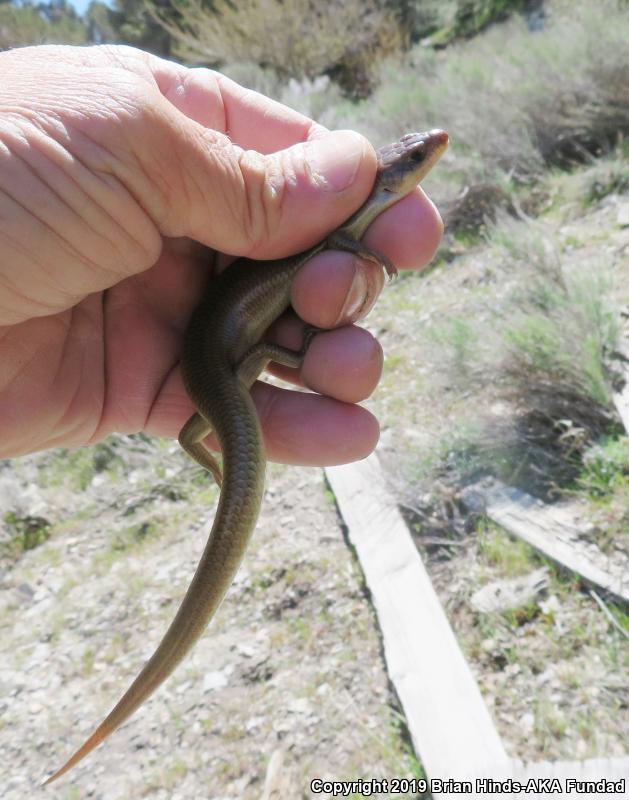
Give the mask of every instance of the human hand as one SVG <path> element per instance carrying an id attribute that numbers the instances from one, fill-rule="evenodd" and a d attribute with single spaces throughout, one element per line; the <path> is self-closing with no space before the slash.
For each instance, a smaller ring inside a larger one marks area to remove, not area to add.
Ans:
<path id="1" fill-rule="evenodd" d="M 371 189 L 376 160 L 370 145 L 355 133 L 329 133 L 312 121 L 207 69 L 189 69 L 128 47 L 39 47 L 0 52 L 0 456 L 10 456 L 48 447 L 90 444 L 115 431 L 175 436 L 193 411 L 177 367 L 182 334 L 207 282 L 210 265 L 225 266 L 228 254 L 261 259 L 281 257 L 315 244 L 360 205 Z M 379 430 L 371 413 L 354 404 L 369 395 L 379 379 L 383 353 L 369 333 L 350 325 L 315 338 L 299 376 L 290 377 L 324 395 L 299 393 L 261 383 L 253 389 L 270 458 L 293 463 L 330 464 L 361 458 L 374 448 Z M 293 282 L 292 305 L 303 320 L 320 328 L 346 325 L 371 308 L 382 285 L 381 270 L 346 253 L 326 252 L 312 259 Z M 365 239 L 403 268 L 423 266 L 431 259 L 442 231 L 438 213 L 419 189 L 376 219 Z M 289 317 L 274 326 L 273 339 L 292 348 L 300 344 L 300 325 Z"/>

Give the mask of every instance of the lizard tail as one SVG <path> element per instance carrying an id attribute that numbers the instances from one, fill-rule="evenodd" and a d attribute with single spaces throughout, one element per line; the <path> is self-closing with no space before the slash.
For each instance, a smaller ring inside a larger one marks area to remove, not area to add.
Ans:
<path id="1" fill-rule="evenodd" d="M 212 421 L 224 453 L 233 455 L 225 458 L 222 490 L 215 519 L 204 551 L 194 576 L 175 617 L 153 655 L 112 711 L 65 764 L 42 784 L 48 785 L 69 771 L 130 717 L 173 671 L 204 631 L 227 591 L 239 566 L 256 523 L 264 489 L 265 463 L 260 427 L 253 403 L 247 391 L 240 391 L 230 397 L 230 412 Z M 234 403 L 240 407 L 234 411 Z"/>

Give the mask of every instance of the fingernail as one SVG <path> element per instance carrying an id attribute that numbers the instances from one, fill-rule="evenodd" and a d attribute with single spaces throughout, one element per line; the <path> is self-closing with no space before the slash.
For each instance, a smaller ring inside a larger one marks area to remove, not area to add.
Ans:
<path id="1" fill-rule="evenodd" d="M 369 295 L 369 282 L 363 269 L 355 263 L 355 267 L 353 280 L 335 325 L 346 324 L 355 320 L 362 314 L 369 310 L 370 305 L 368 305 Z"/>
<path id="2" fill-rule="evenodd" d="M 316 183 L 327 191 L 340 192 L 352 184 L 363 156 L 365 144 L 363 137 L 352 131 L 335 131 L 325 136 L 308 142 L 305 148 L 307 161 L 312 176 Z"/>

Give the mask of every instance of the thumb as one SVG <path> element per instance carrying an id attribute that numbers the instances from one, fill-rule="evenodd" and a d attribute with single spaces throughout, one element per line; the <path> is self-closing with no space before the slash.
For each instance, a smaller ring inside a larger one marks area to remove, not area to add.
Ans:
<path id="1" fill-rule="evenodd" d="M 375 151 L 365 138 L 352 131 L 326 132 L 306 142 L 300 142 L 270 154 L 263 154 L 252 149 L 244 150 L 223 134 L 185 118 L 186 134 L 173 137 L 178 149 L 177 157 L 167 161 L 176 174 L 166 176 L 162 184 L 169 187 L 169 200 L 151 214 L 163 234 L 171 236 L 188 236 L 210 247 L 233 255 L 264 259 L 281 257 L 313 245 L 360 206 L 372 188 L 376 167 Z M 173 108 L 173 115 L 182 116 Z"/>

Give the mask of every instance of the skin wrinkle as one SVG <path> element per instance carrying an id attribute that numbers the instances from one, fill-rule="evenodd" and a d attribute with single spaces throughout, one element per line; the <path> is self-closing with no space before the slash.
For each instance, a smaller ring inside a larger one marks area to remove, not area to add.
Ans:
<path id="1" fill-rule="evenodd" d="M 249 150 L 239 152 L 238 165 L 242 174 L 243 190 L 242 195 L 245 205 L 244 228 L 248 245 L 247 252 L 251 254 L 256 252 L 261 242 L 272 240 L 273 236 L 277 229 L 277 223 L 281 217 L 275 210 L 284 193 L 274 195 L 275 199 L 267 193 L 268 171 L 268 163 L 267 159 L 254 151 Z"/>
<path id="2" fill-rule="evenodd" d="M 53 355 L 59 353 L 56 364 L 53 368 L 56 374 L 59 370 L 59 366 L 61 362 L 61 352 L 63 348 L 55 348 L 54 353 L 51 354 L 47 341 L 40 341 L 37 347 L 31 349 L 24 346 L 20 340 L 16 340 L 14 336 L 11 344 L 15 352 L 19 347 L 23 353 L 27 354 L 27 359 L 20 362 L 18 358 L 17 368 L 13 375 L 6 383 L 10 386 L 19 382 L 21 377 L 27 379 L 31 367 L 43 354 L 47 356 L 47 362 L 49 365 Z M 67 337 L 67 324 L 64 324 L 63 315 L 57 315 L 49 318 L 51 322 L 57 326 L 61 326 L 65 328 Z M 13 325 L 9 327 L 15 333 Z M 26 435 L 30 432 L 25 431 Z"/>
<path id="3" fill-rule="evenodd" d="M 128 228 L 133 226 L 126 226 L 128 219 L 127 214 L 121 214 L 119 218 L 110 214 L 109 210 L 103 208 L 118 228 L 122 228 L 125 235 L 137 248 L 140 253 L 145 253 L 148 261 L 158 260 L 161 250 L 161 241 L 152 218 L 125 184 L 115 173 L 96 167 L 90 169 L 78 156 L 74 156 L 78 163 L 90 174 L 98 177 L 104 184 L 108 191 L 123 189 L 136 207 L 140 209 L 145 219 L 149 224 L 152 232 L 160 244 L 155 253 L 150 253 L 148 247 L 132 234 Z M 77 133 L 82 136 L 92 144 L 97 145 L 89 135 L 81 131 Z M 120 204 L 118 203 L 112 206 L 116 209 L 120 208 Z M 112 274 L 119 278 L 119 272 L 113 272 Z M 109 184 L 115 180 L 115 187 Z"/>
<path id="4" fill-rule="evenodd" d="M 122 72 L 126 73 L 129 61 L 125 46 L 119 50 L 106 45 L 108 56 L 111 62 L 118 66 Z M 144 54 L 144 51 L 139 51 L 142 55 L 141 59 L 150 71 L 149 63 L 148 60 Z"/>
<path id="5" fill-rule="evenodd" d="M 112 160 L 109 171 L 120 183 L 132 199 L 135 205 L 149 222 L 154 231 L 156 223 L 155 216 L 146 206 L 144 198 L 156 195 L 164 208 L 170 204 L 167 199 L 173 192 L 166 179 L 162 174 L 162 165 L 161 161 L 154 160 L 152 164 L 146 162 L 146 153 L 142 154 L 144 158 L 139 158 L 134 154 L 133 158 L 125 157 L 133 150 L 131 146 L 127 147 L 122 143 L 116 148 L 119 152 L 111 151 Z M 138 124 L 142 127 L 146 124 L 140 119 L 123 120 L 116 117 L 117 123 L 114 127 L 117 134 L 124 130 L 126 136 L 127 125 Z M 169 158 L 177 150 L 169 146 Z M 144 192 L 140 189 L 142 185 L 148 186 L 150 190 Z M 133 144 L 133 135 L 128 138 Z M 146 148 L 151 151 L 156 148 Z"/>
<path id="6" fill-rule="evenodd" d="M 128 219 L 125 215 L 121 220 L 112 219 L 116 223 L 117 227 L 122 229 L 122 230 L 135 246 L 139 249 L 141 253 L 146 254 L 148 260 L 149 254 L 146 244 L 142 244 L 141 242 L 130 235 L 129 230 L 127 230 L 128 227 L 120 224 Z M 57 119 L 57 125 L 52 125 L 53 128 L 56 128 L 56 133 L 61 135 L 65 134 L 65 138 L 69 141 L 71 140 L 67 126 L 63 124 L 60 127 L 61 120 Z M 62 147 L 63 145 L 54 138 L 50 134 L 42 125 L 39 125 L 40 130 L 46 135 L 46 139 L 55 143 Z M 107 270 L 107 275 L 111 275 L 114 277 L 119 277 L 119 272 L 110 270 Z M 105 152 L 102 147 L 98 146 L 92 141 L 89 143 L 100 151 L 101 155 Z M 91 265 L 101 271 L 102 267 L 92 261 L 88 261 Z M 76 155 L 77 162 L 89 173 L 90 172 Z M 142 170 L 145 180 L 149 180 L 146 170 Z M 134 198 L 137 206 L 141 208 L 141 205 L 137 202 L 137 198 Z M 82 135 L 89 141 L 89 137 L 82 133 Z M 125 148 L 122 148 L 122 154 L 126 152 Z M 138 164 L 137 160 L 134 166 L 137 168 Z M 101 209 L 107 213 L 106 209 Z M 145 215 L 147 211 L 143 209 Z M 109 159 L 103 159 L 104 162 Z M 113 242 L 107 242 L 111 245 Z M 131 192 L 128 193 L 132 196 Z M 53 159 L 55 162 L 57 159 Z M 86 261 L 86 257 L 83 257 Z M 121 259 L 124 261 L 127 259 Z"/>
<path id="7" fill-rule="evenodd" d="M 105 416 L 108 391 L 107 371 L 108 367 L 108 352 L 107 343 L 108 339 L 103 335 L 106 327 L 106 301 L 108 292 L 104 290 L 101 294 L 98 312 L 99 325 L 101 330 L 99 354 L 101 367 L 100 374 L 101 387 L 100 396 L 100 408 L 99 412 L 96 416 L 92 433 L 86 443 L 91 445 L 101 428 Z"/>
<path id="8" fill-rule="evenodd" d="M 64 241 L 52 229 L 34 213 L 25 208 L 14 198 L 7 193 L 5 193 L 13 203 L 24 210 L 40 223 L 43 227 L 51 233 L 55 239 L 59 239 L 59 243 L 63 245 Z M 74 302 L 77 298 L 69 294 L 66 290 L 56 286 L 50 275 L 47 272 L 46 264 L 42 262 L 36 262 L 41 266 L 42 272 L 42 278 L 44 275 L 48 278 L 50 287 L 66 295 Z M 33 261 L 35 257 L 27 253 L 29 260 Z M 57 304 L 53 307 L 58 310 Z M 29 298 L 32 303 L 34 298 Z M 41 314 L 36 315 L 41 317 Z"/>
<path id="9" fill-rule="evenodd" d="M 265 233 L 266 240 L 276 235 L 281 222 L 287 188 L 292 186 L 294 188 L 298 184 L 292 158 L 284 159 L 280 169 L 279 163 L 276 159 L 264 157 L 265 176 L 262 191 L 262 204 L 264 209 Z M 286 169 L 286 164 L 290 165 L 290 169 Z"/>
<path id="10" fill-rule="evenodd" d="M 80 304 L 70 309 L 70 319 L 61 349 L 59 367 L 55 375 L 62 377 L 64 371 L 63 367 L 70 363 L 76 363 L 76 352 L 74 358 L 66 357 L 68 352 L 75 343 L 76 336 L 80 333 L 79 342 L 85 342 L 85 322 L 89 323 L 91 317 Z M 81 367 L 74 382 L 74 388 L 71 395 L 66 401 L 64 412 L 59 414 L 58 423 L 63 422 L 68 416 L 72 419 L 71 412 L 78 398 L 82 397 L 82 389 L 84 385 L 89 385 L 89 382 L 84 382 L 83 377 L 86 367 L 86 356 L 89 360 L 87 364 L 92 364 L 94 360 L 94 354 L 92 348 L 82 347 L 78 349 L 81 354 Z M 83 432 L 85 425 L 85 415 L 77 414 L 75 418 L 75 424 L 65 429 L 67 435 L 68 431 Z M 96 419 L 96 425 L 93 425 L 90 433 L 81 435 L 81 440 L 90 440 L 97 431 L 97 424 L 101 414 L 97 414 Z M 99 395 L 101 412 L 104 407 L 104 391 L 93 393 L 95 397 Z M 103 341 L 103 336 L 93 336 L 94 341 L 98 340 Z M 105 379 L 101 369 L 102 386 Z M 78 317 L 83 316 L 83 324 Z M 61 384 L 67 386 L 67 380 Z M 95 328 L 103 327 L 96 324 Z"/>
<path id="11" fill-rule="evenodd" d="M 145 193 L 148 199 L 157 194 L 160 204 L 150 208 L 146 206 L 141 197 L 137 197 L 131 186 L 131 191 L 138 204 L 159 229 L 162 235 L 173 238 L 179 238 L 187 234 L 186 227 L 181 220 L 190 218 L 195 208 L 198 215 L 198 209 L 207 206 L 207 167 L 204 163 L 199 167 L 197 159 L 189 163 L 183 158 L 180 162 L 184 168 L 176 171 L 180 179 L 175 190 L 171 184 L 171 174 L 163 171 L 161 162 L 155 162 L 148 170 L 140 160 L 143 174 L 149 175 L 152 168 L 159 175 L 159 179 L 151 178 L 152 184 L 157 185 L 158 190 Z M 220 151 L 221 142 L 219 137 L 214 136 L 212 131 L 200 132 L 197 127 L 191 134 L 189 130 L 175 131 L 166 125 L 168 136 L 173 139 L 173 144 L 167 148 L 174 158 L 179 158 L 180 147 L 177 143 L 178 138 L 183 137 L 194 143 L 188 147 L 188 151 L 198 153 L 209 151 L 216 156 Z M 182 213 L 182 199 L 191 210 L 189 214 Z M 173 227 L 173 220 L 177 220 L 176 227 Z"/>
<path id="12" fill-rule="evenodd" d="M 70 255 L 80 260 L 83 264 L 87 264 L 93 272 L 102 273 L 113 278 L 119 278 L 119 274 L 95 261 L 86 254 L 78 250 L 76 246 L 67 239 L 59 237 L 61 244 Z M 31 168 L 30 163 L 22 159 L 21 155 L 15 154 L 19 158 L 28 166 L 32 175 L 44 185 L 58 201 L 57 206 L 62 206 L 79 220 L 83 221 L 76 208 L 68 203 L 64 197 L 48 182 L 42 180 L 40 173 Z M 71 180 L 83 195 L 91 199 L 76 182 L 70 174 L 64 173 L 62 177 Z M 119 251 L 114 242 L 102 235 L 104 241 L 100 246 L 104 244 Z M 61 286 L 56 287 L 60 294 L 66 294 L 69 299 L 75 299 L 74 295 L 67 294 Z M 93 219 L 90 225 L 91 231 L 100 237 L 101 235 L 95 228 Z M 31 214 L 49 229 L 48 224 L 43 222 L 35 212 L 31 210 Z M 109 216 L 106 210 L 101 205 L 99 209 Z M 94 249 L 98 249 L 99 243 L 94 243 Z M 16 203 L 16 199 L 7 195 Z M 32 147 L 37 148 L 36 141 Z"/>
<path id="13" fill-rule="evenodd" d="M 27 301 L 36 307 L 31 313 L 36 317 L 45 316 L 72 307 L 81 293 L 78 289 L 73 293 L 66 289 L 64 285 L 63 276 L 55 277 L 50 271 L 47 264 L 37 259 L 35 254 L 23 251 L 21 247 L 17 247 L 27 257 L 29 261 L 39 266 L 41 271 L 40 280 L 45 276 L 48 282 L 46 289 L 52 289 L 56 294 L 57 298 L 56 302 L 48 304 L 43 300 L 26 297 Z M 33 218 L 37 219 L 45 229 L 52 233 L 54 238 L 59 239 L 58 245 L 83 265 L 92 263 L 89 259 L 76 252 L 72 252 L 73 248 L 66 240 L 62 239 L 33 213 L 29 212 Z M 3 270 L 0 274 L 6 283 L 9 275 Z M 16 289 L 13 291 L 20 296 L 27 297 Z M 20 205 L 14 198 L 10 198 L 16 205 Z M 24 321 L 21 317 L 17 322 Z M 99 267 L 95 263 L 93 267 Z"/>
<path id="14" fill-rule="evenodd" d="M 160 167 L 148 177 L 147 171 L 141 161 L 136 158 L 127 158 L 134 148 L 121 145 L 118 153 L 110 152 L 96 142 L 84 131 L 75 124 L 72 128 L 72 134 L 67 134 L 68 128 L 63 122 L 62 127 L 67 136 L 69 142 L 77 135 L 85 138 L 100 156 L 103 163 L 92 167 L 88 171 L 96 170 L 109 174 L 119 180 L 120 164 L 127 168 L 128 172 L 139 174 L 143 177 L 145 183 L 149 183 L 153 186 L 161 176 L 161 163 L 154 165 Z M 140 122 L 144 128 L 144 114 L 140 113 L 135 97 L 125 105 L 118 96 L 116 108 L 107 108 L 105 113 L 100 114 L 101 121 L 111 125 L 112 113 L 116 122 L 115 129 L 117 134 L 126 134 L 127 125 Z M 99 107 L 89 108 L 89 115 L 82 109 L 72 109 L 78 120 L 83 119 L 90 123 L 99 115 L 100 111 Z M 122 180 L 121 182 L 129 195 L 153 224 L 152 217 L 143 206 L 139 199 L 132 190 L 133 181 L 129 182 Z M 164 182 L 160 197 L 165 198 L 170 196 L 169 186 Z M 129 81 L 129 85 L 136 91 L 135 81 L 127 76 L 125 71 L 121 71 L 120 75 Z M 147 247 L 140 245 L 143 253 L 147 251 Z M 151 86 L 155 89 L 155 81 L 151 81 Z M 84 168 L 86 165 L 77 158 Z M 135 78 L 139 77 L 134 73 Z"/>
<path id="15" fill-rule="evenodd" d="M 82 415 L 77 417 L 75 426 L 67 427 L 63 424 L 68 417 L 72 405 L 72 401 L 79 395 L 82 384 L 81 378 L 73 380 L 73 386 L 70 399 L 66 397 L 66 391 L 68 388 L 68 378 L 67 371 L 68 363 L 67 354 L 70 347 L 70 341 L 72 337 L 72 320 L 76 309 L 73 308 L 69 310 L 70 314 L 70 319 L 68 329 L 59 349 L 59 356 L 53 379 L 51 383 L 57 386 L 63 386 L 64 392 L 63 397 L 63 401 L 60 405 L 56 416 L 55 423 L 52 427 L 65 437 L 69 434 L 70 430 L 81 426 L 83 419 Z M 74 363 L 75 365 L 76 353 Z"/>
<path id="16" fill-rule="evenodd" d="M 91 444 L 99 440 L 97 437 L 105 423 L 111 401 L 111 394 L 113 387 L 113 382 L 107 378 L 110 374 L 111 360 L 109 345 L 113 339 L 106 335 L 108 324 L 108 308 L 110 291 L 104 290 L 101 295 L 101 312 L 102 328 L 103 332 L 101 353 L 102 369 L 102 378 L 103 386 L 101 408 L 92 436 L 86 444 Z"/>
<path id="17" fill-rule="evenodd" d="M 136 421 L 137 405 L 134 401 L 139 400 L 150 408 L 144 414 L 143 427 L 150 416 L 150 409 L 156 403 L 159 395 L 156 387 L 163 385 L 172 367 L 161 372 L 159 382 L 153 382 L 156 375 L 147 373 L 146 378 L 135 391 L 133 395 L 127 393 L 121 401 L 119 396 L 114 404 L 111 393 L 119 394 L 119 385 L 106 377 L 110 375 L 109 365 L 114 363 L 111 350 L 106 348 L 104 363 L 104 371 L 106 387 L 106 393 L 103 403 L 103 412 L 97 428 L 97 432 L 108 417 L 118 418 L 118 412 L 122 412 L 120 417 L 125 427 L 121 430 L 143 430 Z M 104 305 L 104 324 L 106 329 L 122 323 L 128 324 L 128 320 L 134 316 L 133 311 L 134 307 L 143 309 L 148 298 L 146 294 L 139 294 L 135 292 L 128 296 L 121 298 L 118 293 L 112 295 L 110 291 L 106 291 Z M 149 303 L 150 324 L 163 317 L 159 314 L 159 306 Z M 105 337 L 108 344 L 119 346 L 119 341 L 110 335 Z M 117 350 L 114 358 L 119 360 L 116 366 L 121 367 Z M 177 326 L 171 325 L 171 330 L 178 334 Z M 167 312 L 164 312 L 163 320 L 168 320 Z M 145 276 L 138 276 L 141 281 Z M 110 303 L 115 297 L 115 304 Z M 146 402 L 150 395 L 150 403 Z"/>
<path id="18" fill-rule="evenodd" d="M 35 355 L 32 350 L 20 341 L 16 341 L 14 337 L 10 336 L 14 333 L 14 325 L 0 327 L 0 340 L 5 348 L 7 345 L 6 338 L 13 338 L 9 345 L 11 348 L 11 355 L 15 356 L 8 362 L 15 366 L 11 374 L 7 374 L 8 363 L 6 357 L 3 363 L 3 368 L 2 373 L 3 381 L 0 386 L 9 386 L 16 381 L 28 366 L 33 362 Z M 17 351 L 21 351 L 27 359 L 26 361 L 21 361 Z"/>
<path id="19" fill-rule="evenodd" d="M 186 84 L 190 81 L 191 76 L 187 73 L 182 76 L 178 71 L 176 74 L 169 74 L 159 70 L 158 74 L 154 75 L 156 86 L 158 90 L 166 100 L 170 102 L 177 108 L 177 104 L 173 98 L 177 99 L 184 98 L 187 92 L 187 88 Z"/>
<path id="20" fill-rule="evenodd" d="M 211 72 L 218 90 L 216 96 L 220 101 L 221 120 L 217 122 L 215 127 L 222 131 L 228 138 L 231 142 L 231 125 L 228 110 L 229 106 L 225 101 L 223 94 L 225 83 L 222 76 L 212 70 Z"/>
<path id="21" fill-rule="evenodd" d="M 98 191 L 90 192 L 93 182 L 90 178 L 101 180 L 107 192 L 118 190 L 124 187 L 117 177 L 108 173 L 88 168 L 78 155 L 73 153 L 70 158 L 64 161 L 63 166 L 70 164 L 73 168 L 76 164 L 83 170 L 87 179 L 84 183 L 79 183 L 72 170 L 63 169 L 61 164 L 56 164 L 62 171 L 63 177 L 70 181 L 77 189 L 94 203 L 95 209 L 109 221 L 126 236 L 128 242 L 125 247 L 129 246 L 129 242 L 140 252 L 144 253 L 148 249 L 127 229 L 135 226 L 124 227 L 123 223 L 128 222 L 128 216 L 123 214 L 116 218 L 102 202 L 102 196 L 98 197 Z M 95 230 L 94 222 L 98 221 L 98 217 L 90 222 L 91 230 L 102 235 L 109 247 L 114 247 L 118 255 L 118 260 L 125 260 L 122 252 L 116 243 L 107 237 L 105 233 L 101 234 Z M 90 259 L 89 262 L 91 266 L 112 277 L 119 278 L 119 270 L 115 271 Z M 82 132 L 76 132 L 85 137 L 91 145 L 102 152 L 103 148 Z M 62 143 L 49 135 L 46 140 L 54 142 L 66 152 L 68 152 Z M 115 186 L 108 185 L 107 179 L 117 181 Z M 32 145 L 38 149 L 38 144 L 37 140 Z M 42 147 L 41 152 L 44 157 L 47 156 Z M 67 136 L 69 142 L 71 137 Z"/>
<path id="22" fill-rule="evenodd" d="M 60 236 L 58 232 L 38 213 L 37 209 L 27 207 L 5 187 L 0 187 L 0 189 L 10 201 L 33 218 L 47 231 L 52 235 L 53 239 L 68 253 L 77 260 L 100 270 L 100 266 L 82 253 L 65 237 Z M 13 151 L 13 156 L 20 161 L 23 167 L 39 185 L 44 186 L 57 201 L 62 206 L 76 216 L 74 209 L 66 203 L 64 198 L 59 195 L 49 184 L 42 180 L 40 176 L 31 166 L 20 153 Z M 53 282 L 54 288 L 61 294 L 65 294 L 69 299 L 76 300 L 76 296 L 68 293 Z M 40 264 L 43 274 L 46 274 L 45 264 Z"/>
<path id="23" fill-rule="evenodd" d="M 182 180 L 180 190 L 181 195 L 185 194 L 185 198 L 188 208 L 194 208 L 193 194 L 189 187 L 192 186 L 196 191 L 196 195 L 201 198 L 205 198 L 207 193 L 203 187 L 203 182 L 206 178 L 205 174 L 193 170 L 186 173 L 186 179 Z M 180 193 L 177 196 L 177 204 L 180 205 Z M 167 202 L 170 206 L 170 195 L 167 194 Z"/>
<path id="24" fill-rule="evenodd" d="M 111 372 L 111 359 L 110 346 L 113 338 L 107 335 L 111 315 L 108 308 L 109 304 L 110 294 L 109 290 L 102 291 L 101 310 L 103 333 L 102 364 L 102 376 L 104 388 L 100 414 L 92 438 L 101 430 L 109 411 L 112 401 L 111 394 L 114 388 L 113 381 L 109 379 Z"/>
<path id="25" fill-rule="evenodd" d="M 283 159 L 282 170 L 278 170 L 278 175 L 280 179 L 274 187 L 273 186 L 274 191 L 282 190 L 287 186 L 293 188 L 298 187 L 298 181 L 297 176 L 298 172 L 295 168 L 295 163 L 296 153 L 292 150 L 288 150 L 289 158 Z M 272 173 L 271 179 L 275 185 L 274 175 Z M 307 168 L 309 171 L 309 164 Z"/>
<path id="26" fill-rule="evenodd" d="M 246 206 L 239 212 L 244 223 L 243 227 L 249 246 L 243 254 L 250 257 L 257 251 L 260 241 L 272 236 L 276 232 L 281 215 L 287 185 L 282 172 L 269 167 L 273 162 L 256 151 L 248 150 L 240 150 L 238 164 L 241 172 L 243 192 L 240 192 Z M 223 121 L 222 129 L 227 137 L 232 140 L 231 124 L 228 113 L 228 106 L 222 92 L 227 91 L 224 76 L 213 73 L 218 88 Z M 260 223 L 255 218 L 254 209 L 262 209 L 261 220 L 265 230 L 261 233 L 256 233 Z M 255 188 L 262 202 L 252 203 L 251 197 Z M 250 93 L 238 87 L 243 97 Z M 295 175 L 291 161 L 291 175 Z M 248 181 L 243 177 L 246 171 Z M 304 132 L 308 135 L 311 128 Z M 276 180 L 276 176 L 280 176 L 280 180 Z M 253 180 L 254 176 L 260 179 Z"/>
<path id="27" fill-rule="evenodd" d="M 58 309 L 56 305 L 51 303 L 47 305 L 44 301 L 35 301 L 30 297 L 26 295 L 20 287 L 20 282 L 15 280 L 10 272 L 6 271 L 0 271 L 0 286 L 4 286 L 9 292 L 12 292 L 15 298 L 20 298 L 34 308 L 28 312 L 34 316 L 44 316 L 56 312 Z M 0 242 L 3 239 L 16 251 L 28 259 L 44 271 L 44 265 L 37 259 L 35 254 L 32 255 L 25 250 L 21 242 L 10 237 L 8 233 L 0 229 Z M 22 317 L 14 320 L 13 324 L 23 321 Z M 4 311 L 11 311 L 8 308 Z M 8 321 L 2 324 L 9 324 Z"/>
<path id="28" fill-rule="evenodd" d="M 157 404 L 160 399 L 163 401 L 162 392 L 169 381 L 179 368 L 178 362 L 173 364 L 170 369 L 164 372 L 164 376 L 155 393 L 152 400 L 147 409 L 141 430 L 147 430 L 153 413 Z M 193 413 L 192 409 L 190 413 Z"/>
<path id="29" fill-rule="evenodd" d="M 245 170 L 242 165 L 247 153 L 239 148 L 238 157 L 233 159 L 221 153 L 224 170 L 230 169 L 235 177 L 229 182 L 230 186 L 238 184 L 238 191 L 230 191 L 225 199 L 225 204 L 232 219 L 237 219 L 241 222 L 240 231 L 242 237 L 247 243 L 244 253 L 248 254 L 252 251 L 254 242 L 252 235 L 254 214 L 251 204 L 252 186 L 248 186 L 245 177 Z"/>
<path id="30" fill-rule="evenodd" d="M 165 143 L 169 157 L 177 153 L 178 136 L 183 132 L 179 130 L 175 136 L 169 123 L 164 124 L 164 115 L 160 106 L 153 107 L 149 109 L 143 108 L 131 104 L 122 110 L 112 109 L 116 122 L 113 126 L 114 131 L 120 139 L 121 145 L 115 155 L 112 167 L 112 171 L 116 174 L 116 165 L 121 164 L 131 172 L 136 172 L 144 178 L 152 187 L 157 178 L 161 183 L 157 191 L 162 198 L 166 197 L 170 188 L 163 178 L 162 173 L 164 153 L 157 151 L 153 148 L 142 148 L 139 153 L 135 153 L 133 145 L 135 141 L 134 128 L 139 125 L 140 130 L 150 130 L 155 126 L 159 126 L 159 134 L 167 133 L 172 140 Z M 152 161 L 147 161 L 148 154 L 152 157 Z M 115 136 L 113 142 L 114 146 L 118 141 Z M 106 121 L 111 124 L 110 117 Z"/>

